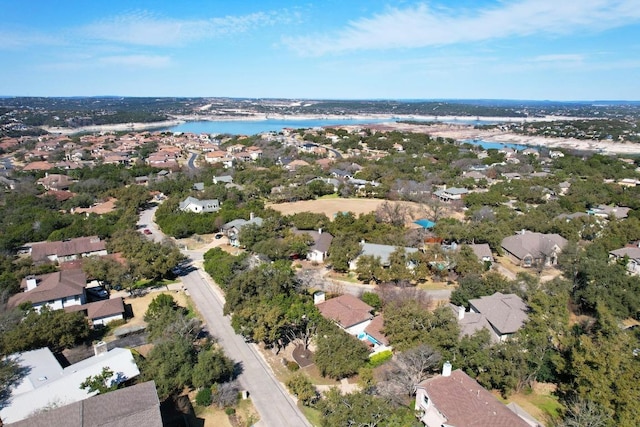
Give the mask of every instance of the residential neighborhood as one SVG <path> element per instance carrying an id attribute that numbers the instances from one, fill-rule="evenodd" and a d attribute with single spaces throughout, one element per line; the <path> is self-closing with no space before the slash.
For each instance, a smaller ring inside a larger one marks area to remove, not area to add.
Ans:
<path id="1" fill-rule="evenodd" d="M 340 415 L 365 425 L 380 414 L 399 425 L 553 426 L 573 419 L 576 412 L 591 410 L 611 417 L 613 425 L 637 426 L 628 398 L 640 396 L 635 384 L 640 304 L 634 296 L 640 289 L 640 185 L 640 166 L 634 158 L 591 152 L 503 146 L 499 149 L 429 135 L 429 125 L 410 124 L 407 131 L 383 124 L 286 129 L 253 135 L 201 134 L 158 130 L 5 137 L 1 141 L 12 169 L 2 170 L 0 216 L 0 279 L 6 328 L 0 336 L 0 349 L 17 381 L 8 381 L 0 417 L 5 425 L 59 425 L 64 416 L 79 426 L 75 413 L 98 418 L 97 405 L 119 405 L 106 421 L 149 416 L 149 425 L 178 425 L 181 417 L 206 425 L 219 421 L 275 426 L 279 411 L 269 411 L 271 395 L 296 423 L 280 425 L 344 425 Z M 364 408 L 362 413 L 337 408 Z M 269 383 L 267 394 L 257 384 Z"/>

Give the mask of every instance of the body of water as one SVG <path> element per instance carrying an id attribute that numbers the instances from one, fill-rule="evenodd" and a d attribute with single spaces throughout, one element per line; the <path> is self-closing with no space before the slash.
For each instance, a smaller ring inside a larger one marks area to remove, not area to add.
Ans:
<path id="1" fill-rule="evenodd" d="M 176 132 L 202 134 L 256 135 L 260 133 L 273 131 L 278 132 L 285 128 L 294 128 L 292 129 L 348 125 L 362 125 L 395 122 L 399 119 L 391 118 L 385 119 L 318 119 L 296 120 L 269 119 L 265 120 L 241 120 L 219 121 L 193 121 L 187 122 L 161 130 Z M 463 120 L 441 121 L 444 123 L 474 125 L 484 125 L 498 123 L 493 121 L 469 119 L 470 120 Z"/>
<path id="2" fill-rule="evenodd" d="M 395 122 L 391 119 L 326 119 L 292 120 L 266 119 L 268 120 L 244 120 L 222 121 L 199 121 L 187 122 L 162 130 L 167 130 L 173 132 L 177 132 L 203 134 L 255 135 L 260 133 L 273 131 L 278 132 L 285 128 L 293 128 L 291 129 L 322 127 L 327 126 L 358 125 L 375 124 L 387 122 Z"/>
<path id="3" fill-rule="evenodd" d="M 521 151 L 528 148 L 532 148 L 536 149 L 536 147 L 531 147 L 526 145 L 509 143 L 505 143 L 488 141 L 477 139 L 470 139 L 468 140 L 461 140 L 460 142 L 479 146 L 485 149 L 492 149 L 511 148 L 515 150 Z"/>

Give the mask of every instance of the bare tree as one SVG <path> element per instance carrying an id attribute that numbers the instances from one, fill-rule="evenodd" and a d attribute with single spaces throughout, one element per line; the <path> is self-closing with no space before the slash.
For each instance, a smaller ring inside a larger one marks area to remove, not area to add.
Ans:
<path id="1" fill-rule="evenodd" d="M 406 351 L 396 356 L 390 363 L 390 368 L 384 373 L 384 379 L 380 385 L 380 393 L 386 395 L 390 396 L 398 395 L 413 396 L 416 392 L 417 385 L 426 379 L 430 377 L 439 365 L 441 358 L 439 353 L 429 346 L 424 344 Z"/>
<path id="2" fill-rule="evenodd" d="M 428 218 L 434 222 L 436 222 L 443 217 L 446 213 L 447 208 L 444 203 L 440 200 L 436 198 L 432 197 L 428 197 L 423 200 L 420 206 L 421 213 Z"/>
<path id="3" fill-rule="evenodd" d="M 376 211 L 376 219 L 381 222 L 389 223 L 396 226 L 403 226 L 412 218 L 413 210 L 409 205 L 399 202 L 392 202 L 386 201 L 380 205 Z"/>
<path id="4" fill-rule="evenodd" d="M 562 422 L 556 425 L 559 427 L 603 427 L 609 425 L 610 416 L 603 407 L 591 401 L 585 400 L 580 398 L 568 403 Z"/>

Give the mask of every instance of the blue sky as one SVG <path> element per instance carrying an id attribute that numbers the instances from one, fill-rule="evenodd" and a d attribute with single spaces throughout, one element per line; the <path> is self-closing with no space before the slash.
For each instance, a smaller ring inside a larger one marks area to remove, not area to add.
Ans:
<path id="1" fill-rule="evenodd" d="M 640 0 L 470 0 L 440 1 L 320 0 L 312 1 L 243 0 L 175 1 L 0 0 L 0 95 L 19 96 L 199 96 L 348 99 L 417 99 L 454 98 L 461 99 L 640 100 Z"/>

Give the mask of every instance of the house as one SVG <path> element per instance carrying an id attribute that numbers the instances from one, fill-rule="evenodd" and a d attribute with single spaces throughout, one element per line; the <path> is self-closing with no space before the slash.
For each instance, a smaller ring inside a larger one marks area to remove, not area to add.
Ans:
<path id="1" fill-rule="evenodd" d="M 297 235 L 306 234 L 310 236 L 313 240 L 313 245 L 309 249 L 307 256 L 307 260 L 314 262 L 323 263 L 327 257 L 329 248 L 333 239 L 333 235 L 320 229 L 318 231 L 310 230 L 293 230 L 293 233 Z"/>
<path id="2" fill-rule="evenodd" d="M 626 268 L 629 273 L 635 275 L 640 275 L 640 247 L 637 245 L 633 246 L 629 246 L 611 251 L 609 253 L 609 257 L 612 261 L 619 262 L 624 262 L 626 259 Z"/>
<path id="3" fill-rule="evenodd" d="M 522 299 L 514 294 L 504 294 L 497 292 L 490 296 L 486 296 L 476 299 L 469 300 L 469 313 L 465 312 L 464 307 L 451 306 L 457 316 L 460 327 L 461 336 L 470 335 L 481 329 L 488 329 L 491 333 L 491 338 L 493 342 L 504 341 L 520 329 L 524 323 L 528 320 L 528 308 Z"/>
<path id="4" fill-rule="evenodd" d="M 100 326 L 104 326 L 113 321 L 124 319 L 125 310 L 122 296 L 109 299 L 97 301 L 85 304 L 65 307 L 65 311 L 70 312 L 75 312 L 82 311 L 89 320 L 92 327 Z"/>
<path id="5" fill-rule="evenodd" d="M 46 173 L 45 176 L 37 181 L 37 184 L 41 185 L 47 190 L 67 190 L 74 181 L 66 175 L 60 174 L 50 174 Z"/>
<path id="6" fill-rule="evenodd" d="M 494 261 L 493 255 L 490 246 L 485 243 L 483 244 L 470 244 L 468 245 L 481 263 L 488 263 L 492 264 Z"/>
<path id="7" fill-rule="evenodd" d="M 380 259 L 381 265 L 387 268 L 390 264 L 390 257 L 399 247 L 388 245 L 376 244 L 361 242 L 361 253 L 354 260 L 349 261 L 349 268 L 354 271 L 357 267 L 357 261 L 360 256 L 372 256 Z M 404 247 L 405 253 L 409 254 L 417 252 L 418 248 Z"/>
<path id="8" fill-rule="evenodd" d="M 506 237 L 502 240 L 501 245 L 509 258 L 518 265 L 524 267 L 531 267 L 537 265 L 549 266 L 557 264 L 557 259 L 558 255 L 567 245 L 568 241 L 558 234 L 545 234 L 523 230 L 515 235 Z"/>
<path id="9" fill-rule="evenodd" d="M 382 332 L 384 319 L 380 316 L 375 316 L 372 314 L 373 308 L 358 298 L 349 294 L 345 294 L 325 301 L 325 293 L 321 291 L 314 294 L 314 302 L 323 317 L 334 322 L 341 328 L 351 335 L 355 336 L 369 346 L 372 352 L 369 356 L 388 349 L 388 340 Z"/>
<path id="10" fill-rule="evenodd" d="M 60 364 L 50 350 L 46 348 L 10 355 L 23 370 L 26 374 L 17 385 L 11 388 L 9 397 L 0 411 L 0 417 L 5 424 L 17 422 L 29 417 L 36 412 L 55 406 L 66 405 L 86 399 L 96 394 L 81 388 L 81 383 L 91 376 L 99 375 L 105 367 L 113 372 L 110 382 L 123 383 L 141 374 L 129 349 L 119 348 L 108 350 L 106 343 L 100 342 L 94 346 L 95 355 L 89 358 L 64 368 Z M 118 410 L 109 407 L 107 411 Z"/>
<path id="11" fill-rule="evenodd" d="M 11 309 L 29 301 L 36 310 L 39 310 L 46 305 L 52 310 L 63 309 L 70 306 L 80 306 L 86 302 L 85 288 L 86 286 L 86 275 L 81 269 L 73 269 L 35 276 L 28 276 L 22 281 L 21 286 L 25 290 L 10 297 L 7 303 Z"/>
<path id="12" fill-rule="evenodd" d="M 301 167 L 310 166 L 310 164 L 304 160 L 296 159 L 297 160 L 293 160 L 283 167 L 286 169 L 290 171 L 294 172 Z"/>
<path id="13" fill-rule="evenodd" d="M 502 403 L 488 391 L 461 370 L 451 371 L 451 363 L 445 362 L 442 375 L 430 378 L 417 385 L 416 394 L 415 409 L 421 422 L 427 427 L 457 426 L 473 427 L 531 427 L 528 423 Z"/>
<path id="14" fill-rule="evenodd" d="M 222 229 L 224 233 L 229 239 L 229 245 L 236 247 L 240 247 L 240 243 L 239 238 L 241 229 L 248 225 L 252 225 L 261 226 L 263 222 L 263 219 L 259 217 L 255 217 L 252 212 L 249 220 L 239 219 L 234 220 L 227 223 L 223 225 Z"/>
<path id="15" fill-rule="evenodd" d="M 106 244 L 97 236 L 89 236 L 59 241 L 34 243 L 31 247 L 29 253 L 32 259 L 35 263 L 50 262 L 61 262 L 73 260 L 89 256 L 98 256 L 107 255 Z"/>
<path id="16" fill-rule="evenodd" d="M 179 203 L 179 209 L 184 212 L 203 213 L 210 213 L 218 211 L 220 209 L 220 205 L 218 199 L 200 200 L 190 196 L 189 196 L 183 201 Z"/>
<path id="17" fill-rule="evenodd" d="M 627 207 L 611 206 L 603 205 L 599 205 L 588 210 L 587 209 L 587 214 L 597 216 L 595 217 L 607 218 L 614 217 L 618 219 L 626 219 L 628 216 L 628 214 L 631 209 Z"/>
<path id="18" fill-rule="evenodd" d="M 97 426 L 138 427 L 142 426 L 149 427 L 162 427 L 163 425 L 158 396 L 154 380 L 119 389 L 105 394 L 97 395 L 71 404 L 46 410 L 26 419 L 9 424 L 13 427 L 86 427 Z"/>
<path id="19" fill-rule="evenodd" d="M 233 183 L 233 179 L 231 175 L 223 175 L 221 176 L 214 176 L 213 179 L 213 183 L 216 184 L 222 183 L 226 184 L 230 184 Z"/>
<path id="20" fill-rule="evenodd" d="M 204 182 L 196 182 L 198 183 L 194 183 L 192 189 L 196 191 L 204 191 L 205 187 Z"/>
<path id="21" fill-rule="evenodd" d="M 460 188 L 452 187 L 436 191 L 432 194 L 437 197 L 442 201 L 447 202 L 458 200 L 462 200 L 466 194 L 470 193 L 466 188 Z"/>

